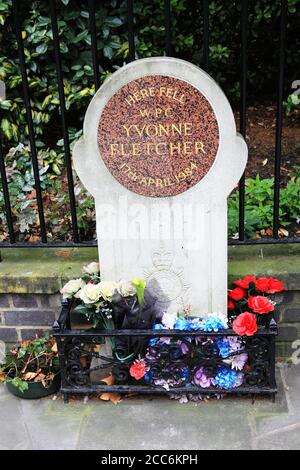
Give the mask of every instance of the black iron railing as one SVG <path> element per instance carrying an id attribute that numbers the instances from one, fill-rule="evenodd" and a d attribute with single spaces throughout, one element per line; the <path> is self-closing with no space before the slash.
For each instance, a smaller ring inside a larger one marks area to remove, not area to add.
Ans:
<path id="1" fill-rule="evenodd" d="M 24 105 L 26 112 L 38 210 L 40 229 L 40 241 L 36 243 L 16 242 L 8 185 L 5 169 L 5 163 L 2 145 L 0 140 L 0 171 L 9 238 L 9 242 L 1 242 L 1 247 L 24 246 L 28 247 L 51 246 L 94 246 L 96 241 L 88 241 L 80 240 L 78 227 L 72 170 L 67 118 L 64 89 L 64 83 L 60 51 L 60 45 L 55 0 L 50 0 L 50 11 L 53 39 L 53 45 L 58 87 L 66 172 L 68 185 L 68 194 L 72 228 L 72 242 L 50 243 L 47 239 L 47 235 L 39 170 L 35 137 L 30 99 L 30 95 L 21 25 L 17 0 L 12 0 L 15 33 L 18 47 L 20 71 L 22 80 Z M 278 68 L 275 154 L 274 183 L 273 232 L 273 236 L 265 239 L 245 240 L 245 173 L 241 179 L 239 185 L 239 240 L 230 240 L 230 244 L 299 242 L 300 238 L 290 238 L 278 239 L 281 166 L 281 150 L 284 76 L 287 18 L 287 0 L 281 0 L 280 45 Z M 240 36 L 241 42 L 240 54 L 241 58 L 240 89 L 240 129 L 241 135 L 246 136 L 247 82 L 247 38 L 248 16 L 248 0 L 241 0 Z M 93 0 L 88 0 L 89 25 L 91 37 L 91 49 L 95 89 L 99 89 L 100 81 L 97 43 L 96 16 L 97 1 Z M 203 59 L 202 67 L 209 72 L 209 0 L 202 0 L 203 24 Z M 128 43 L 129 47 L 128 62 L 135 60 L 134 4 L 134 0 L 127 0 Z M 165 51 L 167 55 L 173 55 L 172 38 L 171 5 L 170 0 L 164 0 L 165 34 Z"/>
<path id="2" fill-rule="evenodd" d="M 275 375 L 275 341 L 278 327 L 273 319 L 270 326 L 260 330 L 252 337 L 241 338 L 231 329 L 214 332 L 170 330 L 160 329 L 127 329 L 121 330 L 79 329 L 73 326 L 71 321 L 72 301 L 64 301 L 59 319 L 53 324 L 53 334 L 57 341 L 61 374 L 61 391 L 67 400 L 69 395 L 107 392 L 153 394 L 188 394 L 205 396 L 234 394 L 245 395 L 268 395 L 274 398 L 277 391 Z M 213 376 L 223 367 L 228 367 L 227 361 L 243 354 L 247 354 L 247 362 L 242 372 L 243 378 L 240 384 L 235 388 L 222 387 L 215 383 L 201 385 L 195 379 L 195 373 L 201 369 Z M 223 358 L 212 345 L 213 341 L 225 339 L 229 337 L 234 337 L 243 343 L 242 348 Z M 142 358 L 145 360 L 148 377 L 136 380 L 130 373 L 130 367 Z M 102 349 L 106 342 L 115 344 L 108 353 Z M 160 345 L 156 344 L 149 346 L 153 340 L 158 341 L 164 339 L 164 344 Z M 112 374 L 114 383 L 108 383 L 103 380 Z M 185 347 L 184 353 L 177 344 L 179 340 Z M 95 378 L 95 372 L 101 375 Z M 162 384 L 170 384 L 165 388 Z M 166 337 L 171 343 L 166 342 Z"/>

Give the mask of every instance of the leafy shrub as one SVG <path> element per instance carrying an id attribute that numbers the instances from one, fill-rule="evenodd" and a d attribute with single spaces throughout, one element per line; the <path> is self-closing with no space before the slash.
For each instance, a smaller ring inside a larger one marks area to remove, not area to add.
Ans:
<path id="1" fill-rule="evenodd" d="M 259 175 L 254 179 L 250 178 L 246 180 L 245 195 L 245 235 L 248 237 L 253 237 L 257 231 L 265 230 L 271 228 L 273 224 L 273 207 L 274 185 L 274 178 L 266 179 L 261 179 Z M 299 167 L 295 167 L 294 175 L 291 180 L 287 183 L 286 187 L 281 189 L 280 194 L 279 218 L 281 227 L 285 227 L 296 222 L 300 215 L 300 176 Z M 228 217 L 229 237 L 234 237 L 238 231 L 239 197 L 238 191 L 236 191 L 228 198 Z"/>
<path id="2" fill-rule="evenodd" d="M 37 1 L 24 0 L 19 6 L 27 67 L 35 132 L 46 148 L 52 148 L 61 137 L 61 128 L 59 118 L 59 102 L 54 61 L 49 3 L 45 0 Z M 82 126 L 84 112 L 94 92 L 91 46 L 87 0 L 61 0 L 57 3 L 58 23 L 67 109 L 69 113 L 69 124 L 79 130 Z M 277 71 L 278 19 L 280 11 L 280 0 L 249 2 L 249 84 L 255 98 L 259 92 L 266 96 L 275 94 L 274 75 Z M 209 4 L 210 22 L 210 60 L 209 71 L 233 99 L 239 96 L 240 26 L 240 14 L 241 2 L 224 5 L 223 0 L 211 0 Z M 6 83 L 7 99 L 0 103 L 0 108 L 3 112 L 2 131 L 10 145 L 16 145 L 20 142 L 26 143 L 28 132 L 22 97 L 22 89 L 15 35 L 13 27 L 11 0 L 2 0 L 0 4 L 1 43 L 0 64 L 0 79 Z M 127 19 L 127 1 L 105 0 L 97 3 L 96 20 L 99 71 L 102 81 L 125 62 L 128 56 Z M 172 32 L 174 53 L 201 66 L 203 54 L 203 34 L 202 3 L 189 0 L 172 0 Z M 164 17 L 164 0 L 135 0 L 136 58 L 163 55 L 165 42 Z M 294 72 L 294 65 L 298 59 L 299 37 L 296 32 L 300 0 L 288 0 L 289 13 L 288 26 L 290 39 L 287 50 L 287 87 Z"/>
<path id="3" fill-rule="evenodd" d="M 39 156 L 40 172 L 48 236 L 54 240 L 70 238 L 70 214 L 64 165 L 64 149 L 59 111 L 59 100 L 53 50 L 49 2 L 45 0 L 23 1 L 18 3 L 19 12 L 22 22 L 22 29 L 34 124 Z M 0 100 L 1 132 L 5 149 L 13 216 L 16 230 L 22 239 L 34 241 L 39 235 L 39 223 L 28 141 L 28 129 L 24 107 L 18 55 L 13 23 L 11 0 L 0 0 L 0 79 L 6 83 L 7 96 L 5 100 Z M 70 139 L 72 145 L 81 133 L 83 119 L 87 106 L 95 92 L 94 86 L 87 0 L 57 0 L 58 25 Z M 274 78 L 277 74 L 278 60 L 280 0 L 257 0 L 249 2 L 248 31 L 249 93 L 252 98 L 273 96 L 276 90 Z M 209 5 L 210 22 L 209 53 L 209 73 L 217 80 L 234 104 L 239 96 L 240 30 L 240 14 L 241 2 L 227 2 L 225 7 L 224 0 L 210 0 Z M 115 70 L 123 65 L 128 57 L 127 16 L 127 2 L 123 0 L 105 0 L 97 3 L 96 21 L 99 73 L 102 82 Z M 202 1 L 188 0 L 171 0 L 172 14 L 172 42 L 175 55 L 201 66 L 203 62 L 203 26 Z M 135 0 L 134 5 L 136 58 L 163 55 L 165 44 L 164 13 L 164 0 Z M 251 237 L 259 227 L 270 226 L 272 218 L 272 183 L 252 183 L 248 179 L 246 213 L 246 233 Z M 287 93 L 298 61 L 300 40 L 296 30 L 300 15 L 300 0 L 288 0 L 288 34 L 286 75 Z M 80 233 L 83 239 L 93 238 L 95 229 L 93 200 L 85 191 L 80 183 L 76 182 L 75 189 L 78 206 L 77 210 Z M 298 211 L 298 200 L 290 201 L 299 193 L 294 181 L 281 192 L 282 199 L 280 215 L 285 225 L 294 219 Z M 237 232 L 238 197 L 235 192 L 229 201 L 229 226 L 231 235 Z M 5 225 L 5 215 L 2 192 L 0 192 L 0 222 Z M 294 98 L 288 97 L 286 108 L 289 113 L 297 105 Z M 5 240 L 7 235 L 5 231 L 0 237 Z"/>

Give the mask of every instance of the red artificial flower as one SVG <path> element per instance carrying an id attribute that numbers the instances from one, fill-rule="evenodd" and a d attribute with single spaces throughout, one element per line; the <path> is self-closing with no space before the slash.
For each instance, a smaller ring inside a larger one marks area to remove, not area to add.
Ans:
<path id="1" fill-rule="evenodd" d="M 228 308 L 229 310 L 233 310 L 235 309 L 235 305 L 234 303 L 230 298 L 228 301 Z"/>
<path id="2" fill-rule="evenodd" d="M 280 281 L 271 277 L 268 280 L 268 289 L 266 292 L 270 294 L 275 294 L 273 293 L 281 292 L 285 290 L 283 283 Z"/>
<path id="3" fill-rule="evenodd" d="M 255 283 L 256 279 L 254 276 L 247 276 L 242 279 L 237 279 L 239 280 L 234 281 L 234 284 L 244 289 L 248 289 L 250 283 L 253 282 Z"/>
<path id="4" fill-rule="evenodd" d="M 251 313 L 247 312 L 245 312 L 241 314 L 233 321 L 233 325 L 232 327 L 234 332 L 241 336 L 252 336 L 256 333 L 258 329 L 255 315 Z"/>
<path id="5" fill-rule="evenodd" d="M 141 361 L 134 363 L 130 368 L 129 372 L 131 376 L 135 378 L 137 380 L 139 380 L 145 376 L 146 372 L 146 365 L 144 361 Z"/>
<path id="6" fill-rule="evenodd" d="M 256 287 L 256 289 L 262 292 L 266 292 L 268 291 L 269 283 L 269 279 L 267 278 L 261 277 L 257 279 L 255 283 Z"/>
<path id="7" fill-rule="evenodd" d="M 248 300 L 248 305 L 250 309 L 259 314 L 265 314 L 274 311 L 274 306 L 267 297 L 261 296 L 250 296 Z"/>
<path id="8" fill-rule="evenodd" d="M 240 300 L 245 297 L 246 293 L 247 292 L 243 289 L 239 287 L 237 287 L 229 292 L 228 295 L 230 298 L 236 301 Z"/>

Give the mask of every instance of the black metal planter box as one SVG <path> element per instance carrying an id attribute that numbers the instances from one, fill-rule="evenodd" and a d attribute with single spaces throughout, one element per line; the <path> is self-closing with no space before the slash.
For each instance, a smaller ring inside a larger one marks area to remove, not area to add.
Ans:
<path id="1" fill-rule="evenodd" d="M 57 341 L 61 371 L 61 391 L 64 395 L 65 401 L 71 394 L 83 394 L 107 392 L 150 394 L 194 394 L 206 396 L 211 395 L 239 394 L 256 396 L 260 394 L 275 397 L 277 390 L 275 376 L 275 340 L 277 333 L 277 324 L 272 320 L 270 327 L 258 331 L 254 336 L 243 338 L 243 350 L 238 353 L 246 352 L 248 356 L 247 365 L 243 371 L 244 377 L 243 384 L 236 388 L 224 389 L 215 385 L 205 388 L 194 384 L 191 378 L 191 371 L 198 367 L 203 367 L 207 370 L 212 370 L 227 363 L 225 359 L 204 349 L 202 338 L 222 338 L 237 336 L 231 329 L 214 332 L 170 330 L 124 330 L 72 329 L 70 315 L 72 308 L 72 303 L 66 300 L 63 304 L 59 319 L 53 324 L 53 334 Z M 185 378 L 167 390 L 162 386 L 151 384 L 143 380 L 135 380 L 129 373 L 130 366 L 141 357 L 144 357 L 151 339 L 164 337 L 173 339 L 200 338 L 199 347 L 196 341 L 190 341 L 194 344 L 187 353 L 180 357 L 174 355 L 170 349 L 163 350 L 159 356 L 152 359 L 151 368 L 157 379 L 165 379 L 176 378 L 183 365 L 188 372 Z M 91 375 L 97 371 L 103 373 L 103 377 L 112 374 L 114 378 L 114 385 L 108 385 L 104 382 L 95 384 L 91 379 Z M 97 350 L 97 345 L 103 345 L 107 340 L 114 338 L 116 346 L 110 355 L 102 355 Z M 92 359 L 100 361 L 100 365 L 91 366 Z"/>

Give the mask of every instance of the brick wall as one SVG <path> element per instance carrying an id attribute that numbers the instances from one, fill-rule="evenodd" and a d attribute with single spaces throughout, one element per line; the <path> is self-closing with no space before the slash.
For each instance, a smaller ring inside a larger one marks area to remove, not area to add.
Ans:
<path id="1" fill-rule="evenodd" d="M 277 296 L 277 320 L 279 327 L 279 334 L 277 340 L 277 357 L 290 357 L 295 350 L 292 345 L 296 340 L 300 340 L 300 291 L 288 291 Z"/>
<path id="2" fill-rule="evenodd" d="M 61 306 L 61 297 L 59 293 L 54 294 L 0 294 L 0 341 L 11 344 L 20 341 L 33 338 L 36 334 L 39 335 L 43 334 L 51 329 L 54 319 L 58 317 Z M 290 357 L 294 351 L 293 347 L 293 342 L 300 339 L 300 291 L 288 291 L 277 296 L 277 310 L 276 314 L 279 327 L 279 334 L 277 340 L 277 357 Z"/>
<path id="3" fill-rule="evenodd" d="M 60 294 L 0 294 L 0 341 L 7 343 L 12 343 L 33 338 L 37 335 L 41 335 L 51 329 L 54 320 L 58 317 L 61 305 L 61 298 Z"/>

